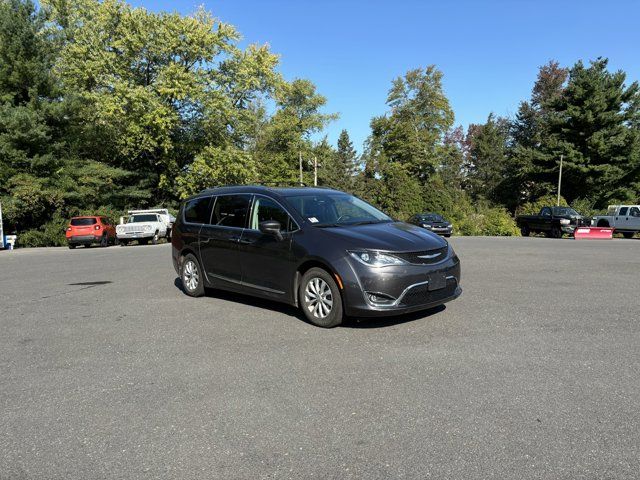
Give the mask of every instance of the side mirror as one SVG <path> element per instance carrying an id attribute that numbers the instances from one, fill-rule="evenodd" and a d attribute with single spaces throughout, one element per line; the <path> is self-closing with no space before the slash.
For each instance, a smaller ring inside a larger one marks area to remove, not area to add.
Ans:
<path id="1" fill-rule="evenodd" d="M 269 234 L 275 236 L 278 240 L 282 240 L 283 238 L 281 231 L 281 226 L 279 222 L 274 220 L 270 220 L 266 221 L 260 222 L 259 227 L 259 231 L 265 234 Z"/>

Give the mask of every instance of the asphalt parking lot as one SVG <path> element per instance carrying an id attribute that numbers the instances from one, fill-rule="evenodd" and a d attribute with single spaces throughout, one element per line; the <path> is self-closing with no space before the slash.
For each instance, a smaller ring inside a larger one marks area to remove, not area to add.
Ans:
<path id="1" fill-rule="evenodd" d="M 330 331 L 313 327 L 293 308 L 237 295 L 213 292 L 198 300 L 182 294 L 170 261 L 170 246 L 19 250 L 0 254 L 0 479 L 269 478 L 471 478 L 638 479 L 640 467 L 640 240 L 580 241 L 537 238 L 453 238 L 452 242 L 462 261 L 464 294 L 460 299 L 434 311 L 393 319 L 356 321 Z"/>

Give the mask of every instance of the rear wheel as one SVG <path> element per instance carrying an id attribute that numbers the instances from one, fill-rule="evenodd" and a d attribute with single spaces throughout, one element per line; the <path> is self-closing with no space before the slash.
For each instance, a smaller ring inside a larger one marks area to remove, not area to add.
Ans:
<path id="1" fill-rule="evenodd" d="M 100 247 L 107 247 L 108 245 L 108 238 L 107 234 L 104 234 L 101 239 L 100 243 Z"/>
<path id="2" fill-rule="evenodd" d="M 634 237 L 634 232 L 623 232 L 623 237 L 627 239 L 630 239 Z"/>
<path id="3" fill-rule="evenodd" d="M 304 274 L 300 283 L 298 294 L 299 298 L 299 303 L 307 319 L 313 324 L 321 327 L 330 328 L 341 324 L 343 319 L 343 311 L 341 295 L 337 285 L 332 276 L 326 271 L 320 268 L 312 268 Z"/>
<path id="4" fill-rule="evenodd" d="M 522 225 L 520 229 L 521 233 L 522 236 L 527 237 L 530 235 L 530 230 L 528 225 Z"/>
<path id="5" fill-rule="evenodd" d="M 195 256 L 191 254 L 187 254 L 184 259 L 181 272 L 181 278 L 184 289 L 188 296 L 199 297 L 203 295 L 205 291 L 204 290 L 203 278 L 199 263 Z"/>

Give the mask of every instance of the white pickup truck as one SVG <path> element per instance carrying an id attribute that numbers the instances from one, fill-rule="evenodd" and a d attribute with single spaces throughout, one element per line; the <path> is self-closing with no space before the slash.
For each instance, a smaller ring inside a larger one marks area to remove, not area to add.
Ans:
<path id="1" fill-rule="evenodd" d="M 128 211 L 129 215 L 126 222 L 122 216 L 120 223 L 116 228 L 116 234 L 118 241 L 121 245 L 127 245 L 130 241 L 137 240 L 141 244 L 147 244 L 150 240 L 152 244 L 157 244 L 160 238 L 165 237 L 169 240 L 171 233 L 171 229 L 175 218 L 169 213 L 167 209 L 152 209 L 150 210 L 132 210 Z"/>
<path id="2" fill-rule="evenodd" d="M 592 226 L 603 227 L 612 227 L 618 233 L 622 233 L 625 238 L 632 238 L 634 234 L 640 232 L 640 205 L 612 205 L 608 207 L 607 215 L 597 216 L 592 217 Z"/>

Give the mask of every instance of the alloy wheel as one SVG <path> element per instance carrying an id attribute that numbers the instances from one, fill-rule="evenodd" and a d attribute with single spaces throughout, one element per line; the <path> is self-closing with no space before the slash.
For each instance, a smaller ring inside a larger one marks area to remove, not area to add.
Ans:
<path id="1" fill-rule="evenodd" d="M 325 318 L 330 314 L 333 307 L 333 297 L 330 286 L 321 278 L 317 277 L 313 277 L 308 282 L 305 289 L 304 302 L 305 300 L 305 307 L 315 318 Z"/>
<path id="2" fill-rule="evenodd" d="M 183 282 L 185 287 L 190 291 L 195 291 L 198 286 L 199 280 L 199 274 L 197 265 L 192 260 L 188 260 L 185 264 L 183 268 Z"/>

